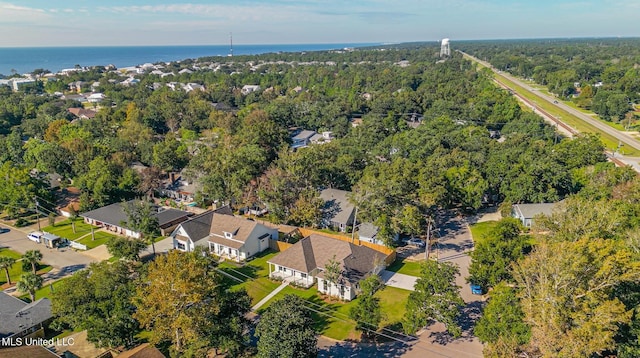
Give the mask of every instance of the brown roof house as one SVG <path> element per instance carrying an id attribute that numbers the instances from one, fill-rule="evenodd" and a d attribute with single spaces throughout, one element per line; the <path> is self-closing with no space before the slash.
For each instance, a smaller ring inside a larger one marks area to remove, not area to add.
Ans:
<path id="1" fill-rule="evenodd" d="M 269 240 L 279 238 L 277 229 L 268 227 L 254 221 L 217 212 L 206 212 L 195 217 L 179 226 L 172 235 L 174 243 L 174 248 L 183 251 L 192 251 L 198 246 L 207 247 L 211 253 L 234 261 L 241 262 L 269 248 Z"/>
<path id="2" fill-rule="evenodd" d="M 317 281 L 319 292 L 336 296 L 344 300 L 352 300 L 360 290 L 359 281 L 372 274 L 378 274 L 385 266 L 386 255 L 369 247 L 355 245 L 351 243 L 315 234 L 302 239 L 288 249 L 282 252 L 268 261 L 270 277 L 287 280 L 299 286 L 310 287 Z M 337 282 L 330 284 L 325 277 L 325 265 L 334 258 L 339 263 L 341 272 Z"/>

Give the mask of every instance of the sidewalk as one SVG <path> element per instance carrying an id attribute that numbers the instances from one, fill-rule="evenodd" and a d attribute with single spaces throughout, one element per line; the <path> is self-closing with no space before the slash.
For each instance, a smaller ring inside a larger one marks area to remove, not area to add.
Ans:
<path id="1" fill-rule="evenodd" d="M 265 304 L 271 299 L 278 293 L 285 288 L 289 284 L 289 280 L 288 279 L 284 279 L 281 285 L 275 289 L 255 305 L 253 306 L 251 310 L 256 312 L 259 308 Z"/>

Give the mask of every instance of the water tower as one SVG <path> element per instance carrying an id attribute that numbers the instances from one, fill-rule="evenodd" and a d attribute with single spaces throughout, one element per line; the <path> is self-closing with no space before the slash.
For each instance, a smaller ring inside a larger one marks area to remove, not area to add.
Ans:
<path id="1" fill-rule="evenodd" d="M 441 44 L 440 57 L 450 57 L 451 53 L 450 52 L 450 40 L 447 38 L 446 38 L 441 41 Z"/>

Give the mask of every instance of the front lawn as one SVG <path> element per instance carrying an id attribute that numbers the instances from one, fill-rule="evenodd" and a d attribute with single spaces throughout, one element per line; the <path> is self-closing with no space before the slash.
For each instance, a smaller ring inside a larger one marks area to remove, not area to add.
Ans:
<path id="1" fill-rule="evenodd" d="M 73 229 L 70 218 L 63 221 L 59 222 L 54 225 L 43 228 L 43 231 L 71 240 L 75 240 L 91 232 L 92 226 L 88 224 L 84 223 L 84 221 L 78 218 L 75 223 L 75 232 L 74 234 Z M 94 229 L 98 229 L 96 226 Z"/>
<path id="2" fill-rule="evenodd" d="M 68 278 L 64 278 L 50 284 L 46 284 L 40 289 L 36 291 L 35 298 L 37 300 L 43 298 L 47 298 L 51 299 L 52 293 Z M 27 302 L 30 302 L 30 296 L 28 293 L 20 296 L 20 300 L 21 299 Z"/>
<path id="3" fill-rule="evenodd" d="M 244 288 L 252 299 L 252 305 L 256 304 L 279 286 L 279 283 L 273 281 L 268 278 L 269 272 L 267 261 L 279 253 L 268 250 L 262 253 L 255 258 L 244 265 L 240 265 L 232 262 L 227 261 L 223 262 L 219 265 L 219 269 L 226 273 L 242 280 L 244 282 L 239 282 L 225 276 L 227 283 L 234 289 L 239 289 Z"/>
<path id="4" fill-rule="evenodd" d="M 395 272 L 412 276 L 420 276 L 420 269 L 421 267 L 420 262 L 411 261 L 407 261 L 407 260 L 403 258 L 398 257 L 386 270 Z"/>
<path id="5" fill-rule="evenodd" d="M 393 287 L 386 286 L 374 295 L 380 299 L 380 303 L 381 309 L 384 314 L 383 319 L 381 323 L 381 327 L 390 329 L 398 332 L 402 332 L 402 321 L 405 314 L 408 298 L 411 291 Z"/>
<path id="6" fill-rule="evenodd" d="M 18 261 L 12 265 L 12 266 L 9 270 L 9 274 L 11 279 L 12 285 L 16 283 L 24 272 L 22 269 L 22 261 Z M 22 257 L 22 255 L 10 249 L 2 248 L 0 251 L 0 256 L 4 256 L 11 257 L 18 260 Z M 37 268 L 37 274 L 40 275 L 50 271 L 52 268 L 51 266 L 40 263 Z M 0 289 L 4 289 L 7 282 L 6 278 L 6 274 L 4 270 L 0 270 Z"/>
<path id="7" fill-rule="evenodd" d="M 357 304 L 358 298 L 348 302 L 342 302 L 334 301 L 330 303 L 323 301 L 315 287 L 305 290 L 287 286 L 258 310 L 260 314 L 275 301 L 282 298 L 287 294 L 293 294 L 299 296 L 307 301 L 306 307 L 316 323 L 315 328 L 323 335 L 336 340 L 355 339 L 359 338 L 360 332 L 356 331 L 356 322 L 349 317 L 350 308 Z M 411 291 L 390 287 L 385 287 L 376 293 L 376 297 L 380 298 L 380 306 L 384 317 L 381 323 L 381 327 L 401 332 L 402 328 L 401 323 L 405 313 L 405 308 L 408 297 Z"/>
<path id="8" fill-rule="evenodd" d="M 95 240 L 93 240 L 91 234 L 77 241 L 78 243 L 86 245 L 88 250 L 92 249 L 98 246 L 105 244 L 109 240 L 116 237 L 116 235 L 111 234 L 101 231 L 94 232 Z"/>
<path id="9" fill-rule="evenodd" d="M 474 224 L 470 226 L 472 236 L 475 246 L 482 242 L 486 240 L 491 234 L 495 228 L 499 221 L 485 221 L 487 222 L 482 222 Z"/>

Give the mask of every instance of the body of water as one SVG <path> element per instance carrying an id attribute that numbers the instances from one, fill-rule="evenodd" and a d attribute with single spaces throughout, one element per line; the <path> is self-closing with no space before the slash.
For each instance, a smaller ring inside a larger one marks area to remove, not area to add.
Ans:
<path id="1" fill-rule="evenodd" d="M 119 68 L 138 65 L 145 63 L 164 62 L 211 56 L 227 56 L 229 52 L 229 45 L 218 45 L 216 46 L 153 46 L 131 47 L 47 47 L 25 48 L 0 48 L 0 74 L 11 75 L 13 71 L 20 73 L 27 73 L 40 68 L 55 72 L 68 68 L 72 68 L 76 65 L 85 66 L 107 65 L 112 64 Z M 348 47 L 363 47 L 377 44 L 355 44 L 293 44 L 271 45 L 233 45 L 233 55 L 249 55 L 279 52 L 319 51 L 323 50 L 340 49 Z"/>

